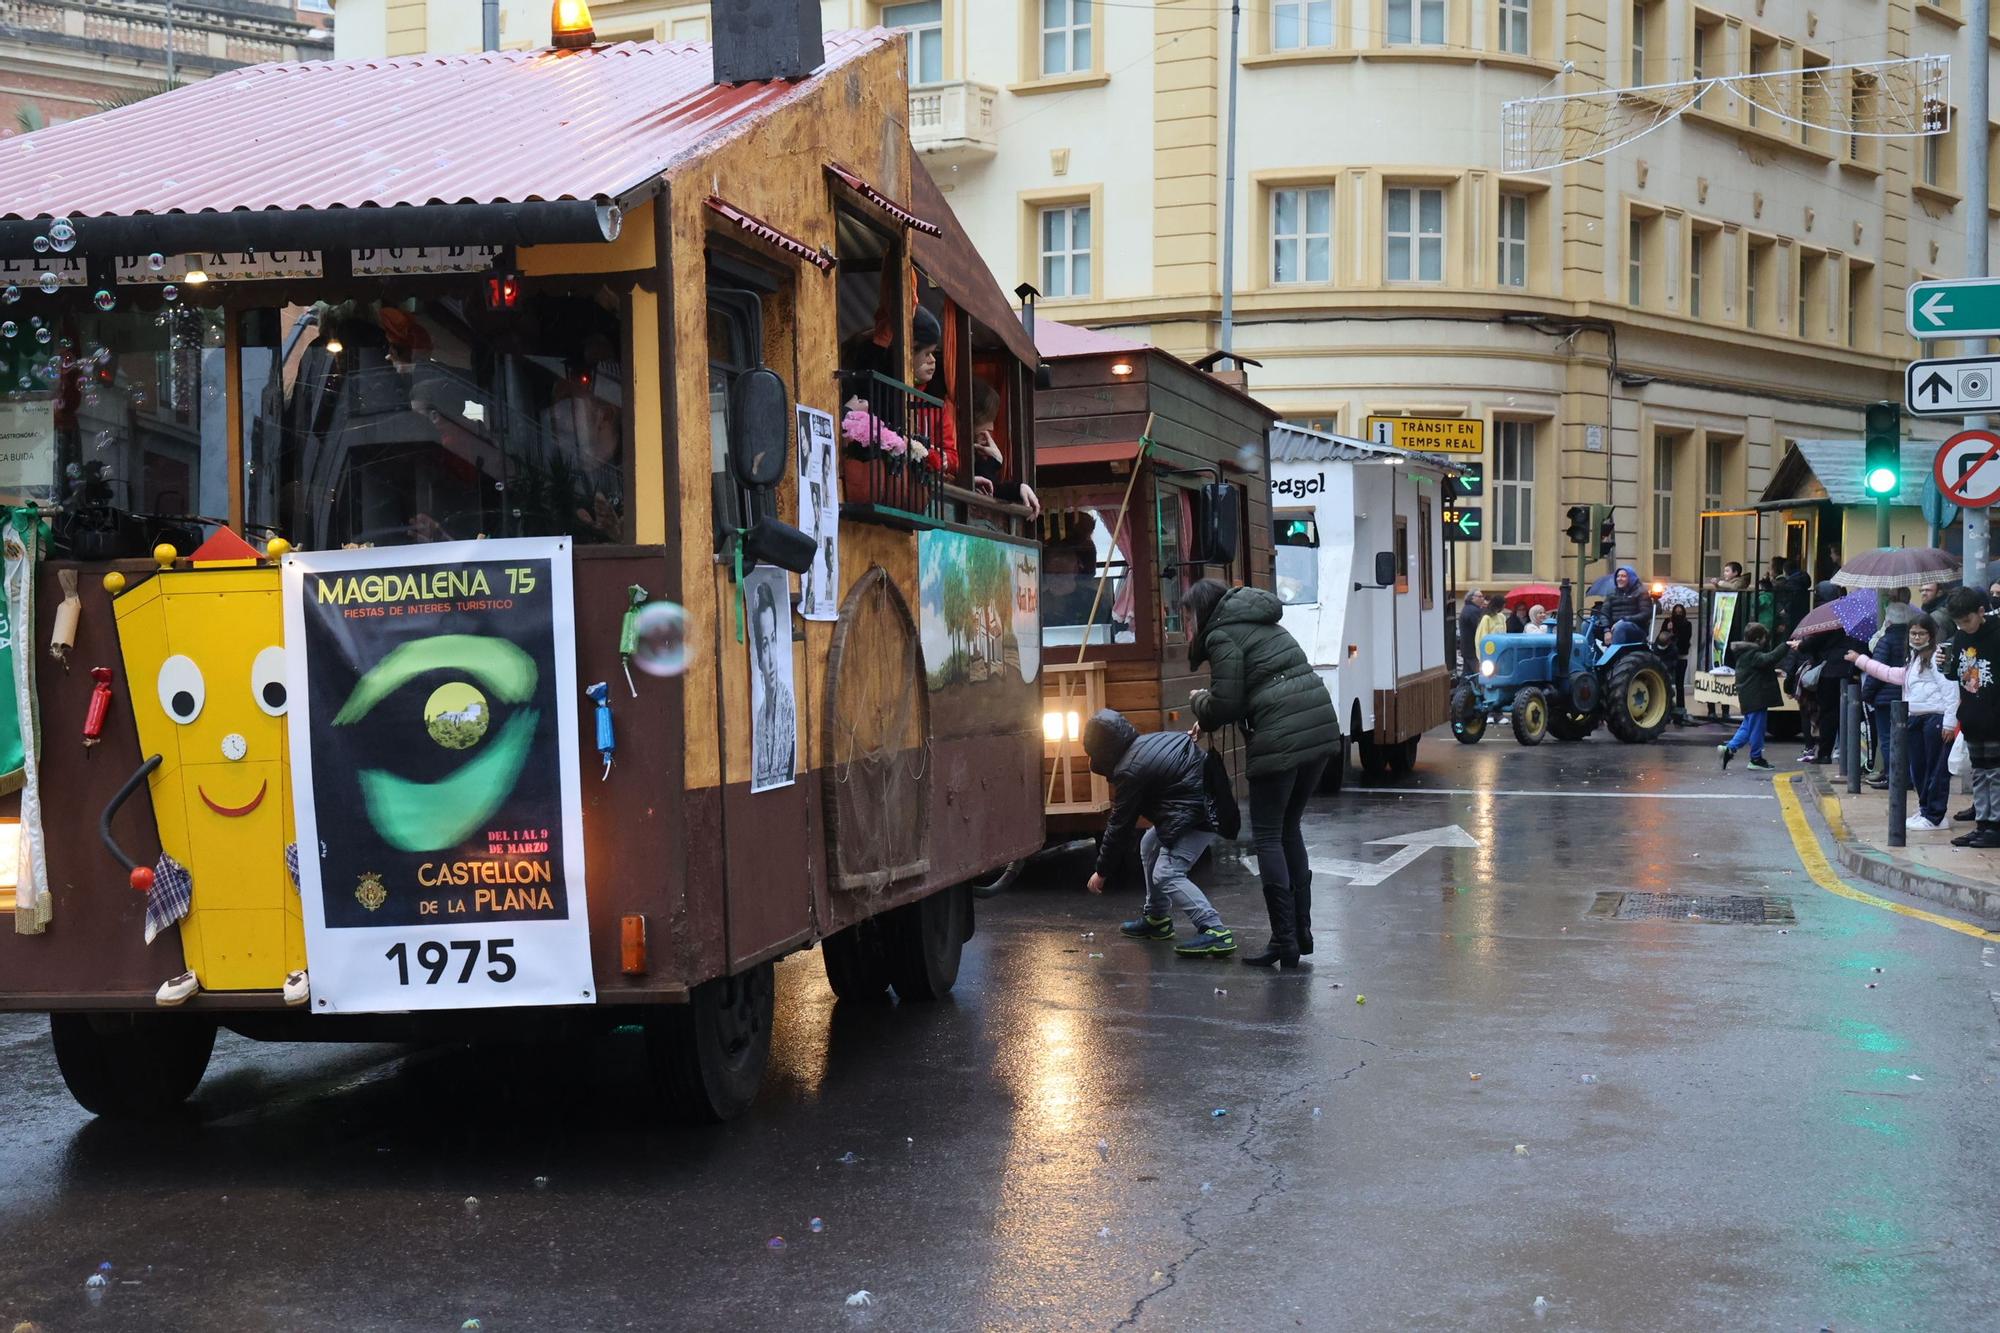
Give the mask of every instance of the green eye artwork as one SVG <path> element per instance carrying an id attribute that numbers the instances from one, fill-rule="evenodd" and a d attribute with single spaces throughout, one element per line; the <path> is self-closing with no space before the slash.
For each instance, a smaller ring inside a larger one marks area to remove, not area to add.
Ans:
<path id="1" fill-rule="evenodd" d="M 527 652 L 508 640 L 475 635 L 443 635 L 404 644 L 391 652 L 359 679 L 333 720 L 336 727 L 358 724 L 401 687 L 429 673 L 447 671 L 466 678 L 437 687 L 425 703 L 424 720 L 428 739 L 448 750 L 472 753 L 473 757 L 448 776 L 431 782 L 414 781 L 380 769 L 362 769 L 357 776 L 369 819 L 387 843 L 403 852 L 429 852 L 457 846 L 496 811 L 518 781 L 540 718 L 537 710 L 517 707 L 531 700 L 538 680 L 537 667 Z M 516 708 L 495 736 L 490 734 L 490 697 Z"/>

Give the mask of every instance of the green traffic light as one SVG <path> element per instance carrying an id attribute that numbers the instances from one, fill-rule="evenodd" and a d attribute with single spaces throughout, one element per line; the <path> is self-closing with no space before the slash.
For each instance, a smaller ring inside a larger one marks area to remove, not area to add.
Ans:
<path id="1" fill-rule="evenodd" d="M 1866 487 L 1872 494 L 1884 495 L 1893 493 L 1899 489 L 1900 479 L 1898 471 L 1887 467 L 1877 467 L 1868 471 L 1866 478 Z"/>

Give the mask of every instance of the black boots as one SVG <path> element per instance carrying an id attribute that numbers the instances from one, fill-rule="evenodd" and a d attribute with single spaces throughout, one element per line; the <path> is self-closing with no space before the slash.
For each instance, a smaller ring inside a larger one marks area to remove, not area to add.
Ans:
<path id="1" fill-rule="evenodd" d="M 1242 957 L 1244 965 L 1267 968 L 1273 966 L 1298 967 L 1301 953 L 1297 914 L 1292 888 L 1265 883 L 1263 889 L 1271 925 L 1271 942 L 1263 953 Z M 1303 939 L 1311 939 L 1308 932 Z"/>

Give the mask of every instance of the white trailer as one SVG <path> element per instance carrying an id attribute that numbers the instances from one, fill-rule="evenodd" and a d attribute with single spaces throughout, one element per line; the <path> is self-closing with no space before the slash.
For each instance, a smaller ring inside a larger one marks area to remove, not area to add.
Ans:
<path id="1" fill-rule="evenodd" d="M 1333 696 L 1347 740 L 1358 744 L 1361 767 L 1371 776 L 1401 777 L 1413 767 L 1420 735 L 1448 720 L 1451 678 L 1445 640 L 1443 513 L 1452 464 L 1438 457 L 1280 423 L 1271 431 L 1275 588 L 1284 606 L 1282 624 L 1296 637 Z M 1340 782 L 1347 746 L 1329 780 Z"/>

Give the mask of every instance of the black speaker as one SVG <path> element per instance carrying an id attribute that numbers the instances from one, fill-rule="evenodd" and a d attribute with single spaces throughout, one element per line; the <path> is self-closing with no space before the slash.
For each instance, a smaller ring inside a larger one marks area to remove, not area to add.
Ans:
<path id="1" fill-rule="evenodd" d="M 768 516 L 760 516 L 747 529 L 743 538 L 744 565 L 771 564 L 795 573 L 806 573 L 811 567 L 819 548 L 811 536 L 792 525 Z"/>
<path id="2" fill-rule="evenodd" d="M 713 81 L 719 84 L 803 79 L 825 62 L 819 0 L 724 0 L 710 6 L 713 43 Z"/>
<path id="3" fill-rule="evenodd" d="M 1191 563 L 1232 565 L 1240 554 L 1242 495 L 1241 487 L 1233 482 L 1206 483 L 1195 494 L 1195 534 Z"/>

